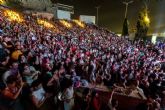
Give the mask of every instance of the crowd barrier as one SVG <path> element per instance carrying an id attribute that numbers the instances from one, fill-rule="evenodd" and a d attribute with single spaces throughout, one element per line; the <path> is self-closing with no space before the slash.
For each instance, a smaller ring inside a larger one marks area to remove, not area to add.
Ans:
<path id="1" fill-rule="evenodd" d="M 118 100 L 118 109 L 116 110 L 136 110 L 137 107 L 141 104 L 145 103 L 147 101 L 145 100 L 136 98 L 124 95 L 118 93 L 114 93 L 113 98 L 114 99 Z M 100 97 L 101 104 L 103 107 L 107 106 L 112 92 L 111 91 L 103 90 L 96 88 L 91 88 L 97 91 Z M 79 91 L 84 91 L 82 90 L 86 88 L 84 88 L 80 88 L 81 90 Z"/>

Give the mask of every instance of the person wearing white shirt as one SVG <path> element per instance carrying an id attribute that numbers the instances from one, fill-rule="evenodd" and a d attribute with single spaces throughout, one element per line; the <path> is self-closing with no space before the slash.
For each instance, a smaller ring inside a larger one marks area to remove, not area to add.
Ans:
<path id="1" fill-rule="evenodd" d="M 74 106 L 74 92 L 73 85 L 71 80 L 70 79 L 67 83 L 67 87 L 66 88 L 63 92 L 61 96 L 61 98 L 64 102 L 64 110 L 72 110 Z"/>
<path id="2" fill-rule="evenodd" d="M 41 81 L 36 80 L 34 81 L 33 82 L 31 86 L 31 93 L 30 97 L 31 95 L 31 100 L 34 105 L 36 108 L 40 108 L 42 106 L 46 99 L 47 98 L 46 93 L 43 88 L 40 82 Z"/>

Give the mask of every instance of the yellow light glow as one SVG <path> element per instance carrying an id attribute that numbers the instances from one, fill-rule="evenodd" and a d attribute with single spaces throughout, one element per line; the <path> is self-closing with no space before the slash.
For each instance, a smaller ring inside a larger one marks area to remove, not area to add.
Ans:
<path id="1" fill-rule="evenodd" d="M 64 20 L 60 20 L 60 23 L 64 26 L 68 28 L 72 28 L 72 24 Z"/>
<path id="2" fill-rule="evenodd" d="M 83 28 L 85 27 L 85 24 L 82 22 L 78 20 L 73 20 L 73 22 L 74 22 L 79 26 Z"/>
<path id="3" fill-rule="evenodd" d="M 147 25 L 148 27 L 150 23 L 150 20 L 148 16 L 149 15 L 145 15 L 144 17 L 144 21 Z"/>
<path id="4" fill-rule="evenodd" d="M 9 10 L 5 10 L 4 13 L 5 16 L 8 17 L 9 21 L 15 21 L 21 23 L 19 22 L 23 22 L 23 18 L 16 12 Z"/>
<path id="5" fill-rule="evenodd" d="M 49 28 L 54 28 L 54 25 L 44 20 L 37 19 L 37 23 L 44 26 L 44 27 Z"/>
<path id="6" fill-rule="evenodd" d="M 5 0 L 0 0 L 0 4 L 5 4 Z"/>

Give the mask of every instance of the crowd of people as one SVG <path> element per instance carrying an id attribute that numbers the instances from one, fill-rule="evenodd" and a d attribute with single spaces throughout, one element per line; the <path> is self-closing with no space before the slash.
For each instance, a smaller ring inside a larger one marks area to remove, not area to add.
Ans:
<path id="1" fill-rule="evenodd" d="M 106 109 L 117 110 L 118 105 L 117 99 L 113 101 L 113 94 L 117 92 L 129 96 L 145 100 L 147 100 L 143 107 L 144 108 L 139 110 L 160 110 L 165 93 L 165 68 L 164 64 L 165 60 L 165 44 L 162 40 L 154 44 L 149 41 L 138 40 L 132 41 L 125 37 L 119 37 L 115 34 L 105 29 L 92 24 L 87 24 L 82 28 L 72 21 L 66 21 L 72 24 L 71 29 L 63 25 L 57 20 L 50 21 L 55 24 L 56 30 L 42 26 L 37 23 L 37 18 L 28 14 L 23 15 L 24 21 L 20 23 L 15 21 L 11 21 L 3 14 L 3 10 L 0 10 L 0 74 L 1 78 L 0 85 L 0 108 L 7 110 L 43 110 L 51 110 L 57 108 L 59 109 L 70 110 L 74 109 L 79 110 L 102 110 L 102 106 L 97 91 L 87 88 L 91 85 L 100 85 L 105 86 L 113 91 Z M 85 88 L 81 96 L 77 100 L 75 96 L 76 90 L 79 86 Z"/>

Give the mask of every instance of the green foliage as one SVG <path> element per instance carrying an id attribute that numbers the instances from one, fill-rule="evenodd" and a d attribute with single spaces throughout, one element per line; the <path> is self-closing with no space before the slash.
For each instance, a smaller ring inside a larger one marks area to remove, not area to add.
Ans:
<path id="1" fill-rule="evenodd" d="M 57 0 L 51 0 L 52 3 L 57 3 L 59 1 Z"/>
<path id="2" fill-rule="evenodd" d="M 140 11 L 139 16 L 140 25 L 145 28 L 145 27 L 149 27 L 150 25 L 150 21 L 148 15 L 148 10 L 145 8 L 144 8 Z"/>
<path id="3" fill-rule="evenodd" d="M 23 9 L 23 4 L 18 0 L 6 0 L 6 5 L 14 10 L 18 11 L 22 11 Z"/>
<path id="4" fill-rule="evenodd" d="M 139 15 L 137 23 L 137 30 L 135 38 L 137 39 L 146 37 L 147 35 L 148 30 L 150 23 L 150 21 L 148 15 L 148 10 L 145 8 L 143 8 L 139 13 Z"/>

